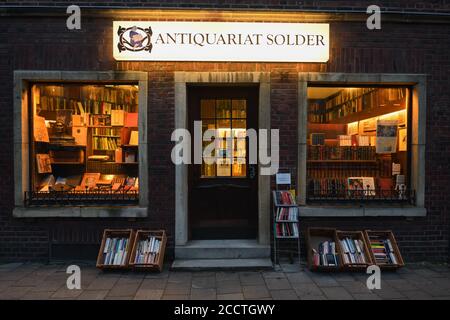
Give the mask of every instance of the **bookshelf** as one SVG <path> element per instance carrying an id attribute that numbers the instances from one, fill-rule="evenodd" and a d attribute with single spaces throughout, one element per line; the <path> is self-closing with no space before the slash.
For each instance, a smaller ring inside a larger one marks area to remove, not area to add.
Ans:
<path id="1" fill-rule="evenodd" d="M 342 269 L 343 265 L 340 252 L 336 235 L 336 229 L 330 228 L 308 228 L 306 236 L 307 262 L 308 267 L 311 271 L 328 272 L 336 272 Z M 328 259 L 333 258 L 333 262 L 329 263 Z M 329 256 L 330 254 L 334 257 Z"/>
<path id="2" fill-rule="evenodd" d="M 298 206 L 290 191 L 286 190 L 273 190 L 273 225 L 274 247 L 274 264 L 276 264 L 278 255 L 279 245 L 277 247 L 277 241 L 286 240 L 297 240 L 297 253 L 300 261 L 300 235 Z"/>
<path id="3" fill-rule="evenodd" d="M 336 239 L 338 243 L 339 249 L 344 270 L 358 270 L 362 269 L 365 270 L 369 265 L 373 264 L 371 256 L 367 245 L 366 240 L 362 231 L 336 231 Z"/>
<path id="4" fill-rule="evenodd" d="M 393 270 L 400 268 L 404 266 L 404 262 L 392 231 L 388 230 L 384 231 L 379 231 L 365 230 L 364 233 L 367 245 L 368 245 L 370 254 L 373 262 L 382 269 Z"/>
<path id="5" fill-rule="evenodd" d="M 167 237 L 164 230 L 158 230 L 154 231 L 146 230 L 138 230 L 136 233 L 133 249 L 130 256 L 130 265 L 136 270 L 156 270 L 161 272 L 163 268 L 165 249 L 167 241 Z"/>
<path id="6" fill-rule="evenodd" d="M 104 270 L 105 269 L 129 269 L 129 259 L 135 238 L 135 232 L 131 229 L 104 229 L 103 235 L 101 244 L 96 263 L 97 268 Z"/>

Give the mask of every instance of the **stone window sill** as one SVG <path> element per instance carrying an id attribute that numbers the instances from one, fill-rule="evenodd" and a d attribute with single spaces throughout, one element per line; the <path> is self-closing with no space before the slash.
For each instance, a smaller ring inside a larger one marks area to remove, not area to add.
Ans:
<path id="1" fill-rule="evenodd" d="M 13 216 L 16 218 L 144 218 L 148 216 L 148 208 L 146 207 L 131 206 L 115 207 L 88 207 L 75 206 L 71 207 L 16 207 L 13 211 Z"/>
<path id="2" fill-rule="evenodd" d="M 327 206 L 304 206 L 299 208 L 299 216 L 304 217 L 378 217 L 425 217 L 427 212 L 426 208 L 410 206 L 398 207 L 373 207 Z"/>

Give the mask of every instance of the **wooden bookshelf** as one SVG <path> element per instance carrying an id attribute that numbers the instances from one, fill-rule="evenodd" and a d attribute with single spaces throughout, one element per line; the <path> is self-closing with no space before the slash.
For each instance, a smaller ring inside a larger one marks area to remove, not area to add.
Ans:
<path id="1" fill-rule="evenodd" d="M 328 272 L 336 272 L 342 270 L 343 265 L 341 257 L 340 249 L 337 238 L 336 233 L 336 229 L 332 228 L 308 228 L 306 235 L 307 260 L 307 266 L 311 271 Z M 336 252 L 336 258 L 338 265 L 336 266 L 315 265 L 314 262 L 313 248 L 319 253 L 319 244 L 326 241 L 331 241 L 335 242 Z"/>
<path id="2" fill-rule="evenodd" d="M 338 242 L 337 246 L 339 246 L 339 251 L 341 254 L 342 265 L 344 270 L 361 270 L 361 269 L 365 270 L 369 265 L 373 264 L 372 260 L 365 237 L 362 231 L 336 231 L 336 239 Z M 345 262 L 344 256 L 347 252 L 341 242 L 341 240 L 347 237 L 356 240 L 361 240 L 363 248 L 361 248 L 362 252 L 364 255 L 365 262 Z"/>
<path id="3" fill-rule="evenodd" d="M 404 266 L 404 262 L 394 236 L 391 230 L 378 231 L 369 230 L 365 230 L 364 235 L 368 246 L 372 261 L 378 266 L 382 269 L 389 270 L 395 270 Z M 391 244 L 393 249 L 393 253 L 398 263 L 381 263 L 377 262 L 377 261 L 371 246 L 371 240 L 373 237 L 377 237 L 381 239 L 388 239 Z"/>
<path id="4" fill-rule="evenodd" d="M 129 268 L 129 264 L 130 254 L 132 251 L 133 245 L 135 238 L 135 232 L 131 229 L 105 229 L 103 233 L 103 237 L 98 255 L 96 264 L 97 268 L 104 270 L 107 269 L 125 269 Z M 128 242 L 127 246 L 125 250 L 126 255 L 122 264 L 105 264 L 105 260 L 106 256 L 105 252 L 105 246 L 108 238 L 127 238 Z"/>
<path id="5" fill-rule="evenodd" d="M 164 230 L 138 230 L 136 233 L 133 248 L 131 252 L 130 259 L 130 266 L 137 270 L 156 270 L 161 272 L 163 268 L 165 249 L 167 241 L 167 237 Z M 150 263 L 137 262 L 136 259 L 138 253 L 139 247 L 139 243 L 149 238 L 153 238 L 159 240 L 159 245 L 158 250 L 155 251 L 155 256 Z"/>

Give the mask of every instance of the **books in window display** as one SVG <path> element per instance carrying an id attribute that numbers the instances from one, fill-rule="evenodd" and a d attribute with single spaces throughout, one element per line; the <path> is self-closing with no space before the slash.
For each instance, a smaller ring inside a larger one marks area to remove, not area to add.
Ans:
<path id="1" fill-rule="evenodd" d="M 297 222 L 280 222 L 276 223 L 276 234 L 277 238 L 293 238 L 295 239 L 299 237 L 299 233 L 298 226 Z"/>
<path id="2" fill-rule="evenodd" d="M 275 206 L 288 206 L 286 207 L 292 206 L 296 207 L 297 205 L 295 200 L 291 192 L 289 191 L 273 191 L 273 194 Z"/>
<path id="3" fill-rule="evenodd" d="M 163 267 L 164 257 L 167 238 L 164 230 L 158 230 L 154 231 L 146 230 L 138 230 L 136 233 L 134 245 L 130 258 L 130 264 L 133 268 L 143 270 L 156 270 L 161 271 Z"/>
<path id="4" fill-rule="evenodd" d="M 369 247 L 373 262 L 377 265 L 382 269 L 397 269 L 404 266 L 404 262 L 392 231 L 389 230 L 385 231 L 379 231 L 365 230 L 364 234 L 367 243 Z"/>
<path id="5" fill-rule="evenodd" d="M 124 269 L 129 267 L 129 259 L 131 251 L 132 250 L 135 236 L 135 232 L 131 229 L 106 229 L 104 232 L 97 260 L 97 267 L 101 269 Z"/>
<path id="6" fill-rule="evenodd" d="M 278 207 L 277 210 L 276 214 L 276 218 L 277 222 L 298 222 L 298 208 L 296 207 Z"/>

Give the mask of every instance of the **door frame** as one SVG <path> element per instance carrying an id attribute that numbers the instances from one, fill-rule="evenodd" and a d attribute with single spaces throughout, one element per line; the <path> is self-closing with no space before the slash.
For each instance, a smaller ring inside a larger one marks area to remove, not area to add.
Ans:
<path id="1" fill-rule="evenodd" d="M 270 130 L 270 73 L 262 72 L 174 72 L 175 88 L 175 129 L 188 129 L 187 88 L 188 84 L 202 84 L 213 85 L 234 84 L 238 85 L 253 84 L 259 84 L 258 128 Z M 188 241 L 188 194 L 189 190 L 188 185 L 188 164 L 175 165 L 175 246 L 181 246 L 186 245 Z M 266 245 L 270 244 L 270 176 L 260 174 L 262 165 L 259 165 L 258 172 L 258 243 Z M 268 143 L 268 151 L 270 155 L 270 143 Z"/>

